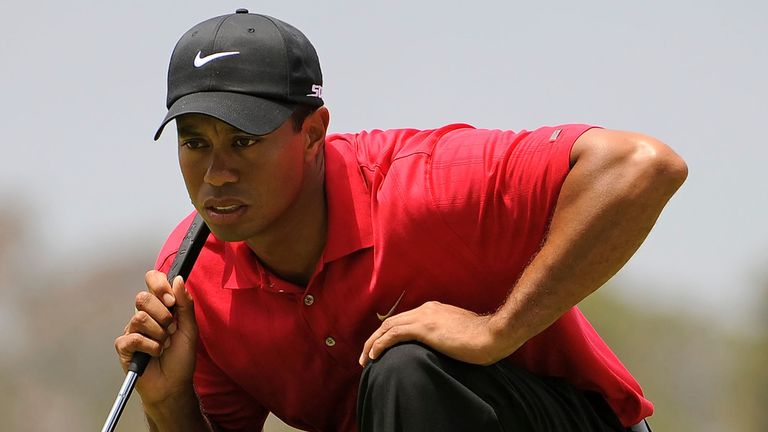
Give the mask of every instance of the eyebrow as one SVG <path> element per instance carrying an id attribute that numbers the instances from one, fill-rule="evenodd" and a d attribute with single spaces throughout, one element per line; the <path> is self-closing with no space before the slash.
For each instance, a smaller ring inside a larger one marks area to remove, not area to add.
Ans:
<path id="1" fill-rule="evenodd" d="M 177 123 L 177 134 L 180 136 L 196 136 L 200 135 L 200 133 L 194 126 L 182 125 L 178 125 Z"/>

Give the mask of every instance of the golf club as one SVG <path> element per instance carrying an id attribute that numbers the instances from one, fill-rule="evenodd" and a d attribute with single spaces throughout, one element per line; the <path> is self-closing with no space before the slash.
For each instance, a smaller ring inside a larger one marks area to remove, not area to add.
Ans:
<path id="1" fill-rule="evenodd" d="M 181 276 L 186 281 L 198 256 L 204 245 L 210 231 L 208 227 L 198 213 L 191 224 L 180 245 L 177 253 L 167 275 L 170 284 L 176 276 Z M 111 410 L 102 429 L 102 432 L 113 432 L 138 378 L 142 375 L 151 358 L 149 354 L 142 352 L 135 352 L 129 365 L 127 374 Z"/>

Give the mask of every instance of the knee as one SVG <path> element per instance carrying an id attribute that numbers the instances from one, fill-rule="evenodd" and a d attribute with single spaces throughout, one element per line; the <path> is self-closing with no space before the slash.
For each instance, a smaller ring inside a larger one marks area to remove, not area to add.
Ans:
<path id="1" fill-rule="evenodd" d="M 384 383 L 388 386 L 399 383 L 408 384 L 412 384 L 418 381 L 420 376 L 425 376 L 428 369 L 436 360 L 436 354 L 428 348 L 418 343 L 404 343 L 395 346 L 389 349 L 378 359 L 370 363 L 366 370 L 368 385 L 374 385 L 377 383 Z"/>

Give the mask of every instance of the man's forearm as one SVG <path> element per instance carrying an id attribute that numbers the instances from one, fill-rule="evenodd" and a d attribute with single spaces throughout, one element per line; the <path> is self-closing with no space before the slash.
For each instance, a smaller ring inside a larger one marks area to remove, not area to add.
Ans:
<path id="1" fill-rule="evenodd" d="M 170 400 L 156 406 L 143 406 L 150 432 L 212 432 L 213 430 L 201 411 L 199 402 L 194 392 L 189 392 L 173 400 Z"/>
<path id="2" fill-rule="evenodd" d="M 563 185 L 555 210 L 548 235 L 541 249 L 522 275 L 506 302 L 491 318 L 491 325 L 499 334 L 499 339 L 511 345 L 504 350 L 512 352 L 527 340 L 545 329 L 564 313 L 606 282 L 627 262 L 647 236 L 667 201 L 683 182 L 687 174 L 687 169 L 681 159 L 663 144 L 651 139 L 650 141 L 626 142 L 617 145 L 628 147 L 620 152 L 612 144 L 601 141 L 581 152 Z M 598 131 L 598 136 L 610 138 L 610 131 Z"/>

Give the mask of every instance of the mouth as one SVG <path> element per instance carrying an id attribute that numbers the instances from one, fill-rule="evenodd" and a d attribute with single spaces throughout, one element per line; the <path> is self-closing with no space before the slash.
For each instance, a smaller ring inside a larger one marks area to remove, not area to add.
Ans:
<path id="1" fill-rule="evenodd" d="M 233 205 L 221 206 L 213 206 L 205 207 L 210 211 L 212 211 L 218 213 L 227 214 L 236 212 L 236 211 L 244 206 L 240 204 L 231 204 Z"/>
<path id="2" fill-rule="evenodd" d="M 207 221 L 214 224 L 231 224 L 239 221 L 246 212 L 248 205 L 239 200 L 230 198 L 212 198 L 205 201 L 203 206 L 206 214 L 208 215 Z"/>

